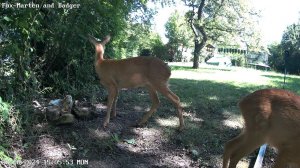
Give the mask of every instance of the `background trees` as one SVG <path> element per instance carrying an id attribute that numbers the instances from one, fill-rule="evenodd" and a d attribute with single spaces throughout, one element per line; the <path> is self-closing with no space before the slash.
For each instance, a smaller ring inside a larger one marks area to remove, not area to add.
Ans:
<path id="1" fill-rule="evenodd" d="M 142 48 L 153 47 L 149 44 L 151 40 L 148 36 L 150 33 L 150 20 L 154 12 L 147 9 L 145 0 L 122 1 L 111 1 L 107 0 L 99 1 L 73 1 L 68 3 L 76 3 L 80 4 L 80 8 L 76 9 L 67 9 L 57 8 L 58 0 L 51 1 L 56 5 L 54 8 L 45 8 L 41 7 L 37 9 L 26 8 L 22 9 L 10 8 L 0 10 L 0 62 L 0 78 L 1 82 L 0 91 L 1 97 L 5 99 L 13 99 L 13 97 L 26 98 L 28 94 L 34 95 L 38 93 L 72 93 L 76 95 L 83 95 L 83 88 L 93 87 L 93 83 L 97 82 L 93 67 L 93 59 L 94 52 L 93 48 L 85 38 L 88 33 L 100 38 L 110 33 L 112 37 L 112 43 L 107 47 L 106 52 L 109 57 L 123 58 L 128 55 L 138 55 Z M 50 1 L 32 1 L 40 5 L 45 4 Z M 30 3 L 31 1 L 27 0 L 21 3 Z M 20 1 L 11 1 L 8 3 L 15 3 Z"/>
<path id="2" fill-rule="evenodd" d="M 167 45 L 168 47 L 171 62 L 172 61 L 181 61 L 183 60 L 182 55 L 183 51 L 191 47 L 193 39 L 193 35 L 190 28 L 188 27 L 187 20 L 184 15 L 180 15 L 179 11 L 174 11 L 176 12 L 172 13 L 169 19 L 165 25 L 166 31 L 166 36 L 169 40 Z"/>
<path id="3" fill-rule="evenodd" d="M 282 38 L 281 45 L 284 51 L 285 62 L 286 66 L 288 72 L 295 74 L 300 74 L 300 23 L 296 24 L 293 24 L 287 27 L 287 29 L 284 33 Z"/>
<path id="4" fill-rule="evenodd" d="M 282 72 L 284 72 L 285 67 L 288 73 L 296 74 L 300 74 L 300 22 L 298 22 L 287 27 L 287 28 L 283 34 L 283 36 L 280 44 L 273 44 L 269 46 L 269 49 L 271 54 L 270 61 L 270 65 L 276 70 Z"/>
<path id="5" fill-rule="evenodd" d="M 244 0 L 221 0 L 215 1 L 202 0 L 198 1 L 188 0 L 184 0 L 185 4 L 191 9 L 186 13 L 191 30 L 192 29 L 194 36 L 194 61 L 193 68 L 199 68 L 199 62 L 203 62 L 204 58 L 199 56 L 201 56 L 201 50 L 204 48 L 207 41 L 218 41 L 222 42 L 229 37 L 236 37 L 238 36 L 242 39 L 247 39 L 243 37 L 251 36 L 252 32 L 253 32 L 251 26 L 255 23 L 253 20 L 253 16 L 257 14 Z"/>

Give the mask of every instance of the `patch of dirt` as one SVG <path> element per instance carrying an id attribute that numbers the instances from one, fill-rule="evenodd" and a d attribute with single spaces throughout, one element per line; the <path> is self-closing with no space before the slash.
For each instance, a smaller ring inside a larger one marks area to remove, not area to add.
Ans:
<path id="1" fill-rule="evenodd" d="M 22 157 L 24 160 L 19 163 L 19 167 L 27 168 L 30 167 L 59 167 L 63 166 L 70 167 L 74 166 L 95 168 L 104 167 L 128 167 L 132 168 L 137 167 L 197 167 L 200 165 L 190 157 L 190 153 L 183 147 L 176 144 L 171 141 L 164 135 L 162 126 L 153 125 L 156 123 L 149 122 L 146 127 L 138 128 L 132 126 L 141 118 L 144 113 L 144 109 L 132 110 L 125 110 L 126 106 L 118 108 L 117 117 L 111 120 L 107 128 L 102 128 L 102 123 L 106 113 L 106 107 L 102 104 L 95 104 L 96 110 L 98 117 L 88 120 L 77 120 L 73 125 L 67 125 L 55 126 L 45 122 L 34 124 L 25 136 L 23 142 L 25 149 Z"/>

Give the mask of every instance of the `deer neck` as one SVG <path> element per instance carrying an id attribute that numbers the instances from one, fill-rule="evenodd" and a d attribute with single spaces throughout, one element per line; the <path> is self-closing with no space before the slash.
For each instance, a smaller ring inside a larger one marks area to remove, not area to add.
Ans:
<path id="1" fill-rule="evenodd" d="M 96 52 L 95 59 L 95 64 L 101 64 L 104 60 L 103 53 L 104 55 L 103 47 L 98 45 L 96 46 L 96 50 L 95 54 Z"/>

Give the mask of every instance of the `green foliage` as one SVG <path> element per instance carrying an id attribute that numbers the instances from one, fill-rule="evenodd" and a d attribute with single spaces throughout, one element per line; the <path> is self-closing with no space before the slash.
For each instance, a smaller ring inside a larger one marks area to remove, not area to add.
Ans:
<path id="1" fill-rule="evenodd" d="M 2 98 L 0 96 L 0 109 L 1 123 L 6 122 L 8 121 L 9 117 L 9 112 L 11 108 L 10 104 L 6 102 L 3 102 Z"/>
<path id="2" fill-rule="evenodd" d="M 299 65 L 300 59 L 300 23 L 297 24 L 293 24 L 287 27 L 287 28 L 284 33 L 280 44 L 273 44 L 269 46 L 269 51 L 270 49 L 271 56 L 269 60 L 271 67 L 278 71 L 284 72 L 285 67 L 288 73 L 296 74 L 300 74 L 300 63 Z"/>
<path id="3" fill-rule="evenodd" d="M 152 55 L 155 57 L 157 57 L 161 59 L 162 60 L 167 61 L 171 61 L 171 58 L 168 52 L 168 48 L 166 44 L 165 46 L 161 41 L 159 41 L 153 45 L 152 50 Z"/>
<path id="4" fill-rule="evenodd" d="M 168 53 L 168 49 L 167 45 L 163 44 L 163 43 L 160 37 L 157 33 L 151 33 L 149 36 L 149 41 L 147 45 L 147 48 L 151 48 L 150 49 L 151 56 L 157 57 L 165 61 L 170 61 L 170 57 Z"/>
<path id="5" fill-rule="evenodd" d="M 0 139 L 5 140 L 5 132 L 6 134 L 8 130 L 13 131 L 18 131 L 20 130 L 19 126 L 20 127 L 19 123 L 20 121 L 20 115 L 18 110 L 10 103 L 3 101 L 1 97 L 0 98 Z M 1 143 L 1 140 L 0 141 Z"/>
<path id="6" fill-rule="evenodd" d="M 163 60 L 168 60 L 167 54 L 167 50 L 160 37 L 157 33 L 154 33 L 150 31 L 150 25 L 146 25 L 138 23 L 128 23 L 128 28 L 125 35 L 123 33 L 123 37 L 119 39 L 120 41 L 119 45 L 115 51 L 117 51 L 115 55 L 121 55 L 121 59 L 122 58 L 137 56 L 152 56 L 160 58 Z M 126 54 L 128 55 L 123 55 Z"/>
<path id="7" fill-rule="evenodd" d="M 279 44 L 274 43 L 270 45 L 269 44 L 268 48 L 270 52 L 269 63 L 269 64 L 272 68 L 272 69 L 282 72 L 284 72 L 284 53 L 281 45 Z"/>
<path id="8" fill-rule="evenodd" d="M 231 54 L 230 59 L 231 57 L 232 65 L 237 66 L 244 67 L 246 63 L 245 55 L 235 54 Z"/>
<path id="9" fill-rule="evenodd" d="M 283 37 L 281 43 L 281 45 L 284 51 L 285 60 L 287 71 L 290 73 L 296 74 L 300 74 L 300 30 L 300 22 L 297 24 L 293 24 L 287 27 L 287 30 L 284 32 Z"/>
<path id="10" fill-rule="evenodd" d="M 191 31 L 191 30 L 186 23 L 187 21 L 185 17 L 186 16 L 181 16 L 178 11 L 174 11 L 176 12 L 172 13 L 169 19 L 165 25 L 166 31 L 166 37 L 169 39 L 168 43 L 168 47 L 170 58 L 171 56 L 171 61 L 182 61 L 183 59 L 183 54 L 182 56 L 183 51 L 192 46 L 193 39 L 193 35 Z"/>
<path id="11" fill-rule="evenodd" d="M 142 10 L 147 17 L 139 20 L 139 22 L 148 22 L 152 12 L 148 12 L 145 7 L 146 1 L 133 0 L 129 2 L 104 0 L 95 2 L 90 0 L 86 1 L 81 0 L 71 1 L 80 4 L 79 9 L 46 8 L 32 9 L 28 8 L 22 9 L 7 8 L 0 11 L 1 47 L 0 52 L 0 58 L 1 62 L 0 71 L 0 80 L 5 84 L 0 87 L 0 93 L 7 99 L 13 99 L 13 97 L 18 97 L 18 99 L 26 99 L 28 94 L 32 95 L 36 95 L 40 93 L 47 93 L 44 88 L 54 93 L 68 93 L 78 95 L 78 90 L 82 90 L 90 87 L 97 78 L 93 70 L 94 52 L 93 47 L 86 38 L 87 33 L 101 38 L 109 33 L 112 37 L 112 42 L 107 48 L 105 53 L 109 56 L 115 56 L 115 58 L 124 58 L 134 52 L 137 47 L 141 42 L 127 45 L 123 42 L 128 36 L 127 30 L 133 25 L 128 23 L 128 21 L 133 22 L 135 18 L 130 13 Z M 59 0 L 54 0 L 53 2 L 56 6 Z M 32 1 L 26 0 L 21 3 L 28 3 Z M 44 0 L 37 4 L 47 3 Z M 10 1 L 11 4 L 19 1 Z"/>
<path id="12" fill-rule="evenodd" d="M 12 132 L 18 132 L 19 130 L 19 122 L 18 118 L 19 116 L 18 112 L 14 110 L 11 104 L 7 102 L 4 102 L 0 96 L 0 145 L 0 161 L 2 161 L 7 164 L 13 164 L 14 162 L 14 160 L 9 156 L 7 148 L 8 149 L 10 146 L 8 140 L 8 135 Z"/>
<path id="13" fill-rule="evenodd" d="M 11 157 L 7 156 L 7 151 L 4 147 L 0 146 L 0 161 L 1 161 L 7 164 L 11 165 L 15 162 L 14 161 Z"/>
<path id="14" fill-rule="evenodd" d="M 244 42 L 249 45 L 254 43 L 249 41 L 260 41 L 259 34 L 258 36 L 254 36 L 256 30 L 257 22 L 255 22 L 257 14 L 250 5 L 243 0 L 239 0 L 217 1 L 212 1 L 204 0 L 196 1 L 190 0 L 186 1 L 186 5 L 190 7 L 190 10 L 186 14 L 187 19 L 188 17 L 188 22 L 193 31 L 195 42 L 194 59 L 194 63 L 193 67 L 198 68 L 199 64 L 198 62 L 205 59 L 199 59 L 202 50 L 205 46 L 207 42 L 224 44 L 231 45 L 236 45 L 235 41 Z M 251 39 L 255 37 L 255 40 Z"/>
<path id="15" fill-rule="evenodd" d="M 20 114 L 18 110 L 10 103 L 3 101 L 1 97 L 0 98 L 0 139 L 3 139 L 4 137 L 4 131 L 9 130 L 14 131 L 18 131 L 20 130 L 19 126 L 20 128 L 19 122 L 20 124 Z"/>

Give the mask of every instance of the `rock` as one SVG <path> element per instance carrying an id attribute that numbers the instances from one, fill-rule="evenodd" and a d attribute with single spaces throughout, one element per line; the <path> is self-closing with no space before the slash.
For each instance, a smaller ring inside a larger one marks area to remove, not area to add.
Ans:
<path id="1" fill-rule="evenodd" d="M 70 95 L 66 95 L 62 101 L 61 104 L 62 108 L 62 112 L 65 113 L 71 113 L 73 105 L 73 103 L 72 96 Z"/>
<path id="2" fill-rule="evenodd" d="M 57 125 L 67 124 L 71 124 L 74 123 L 75 119 L 74 115 L 70 113 L 66 113 L 66 114 L 61 115 L 58 119 L 53 122 Z"/>
<path id="3" fill-rule="evenodd" d="M 48 106 L 46 110 L 46 115 L 48 120 L 51 121 L 57 120 L 60 116 L 61 110 L 60 112 L 60 107 L 56 106 Z"/>
<path id="4" fill-rule="evenodd" d="M 92 104 L 87 102 L 83 102 L 75 101 L 74 105 L 73 112 L 76 116 L 77 118 L 84 119 L 88 119 L 92 118 L 95 114 L 95 109 L 93 108 L 95 108 Z"/>
<path id="5" fill-rule="evenodd" d="M 89 118 L 91 115 L 91 108 L 87 107 L 75 107 L 74 109 L 74 113 L 77 117 L 82 118 Z"/>
<path id="6" fill-rule="evenodd" d="M 73 103 L 72 96 L 68 95 L 67 95 L 63 98 L 65 99 L 59 99 L 51 100 L 48 105 L 46 111 L 46 115 L 49 121 L 59 125 L 60 124 L 69 124 L 74 122 L 75 118 L 73 114 L 71 114 Z"/>

